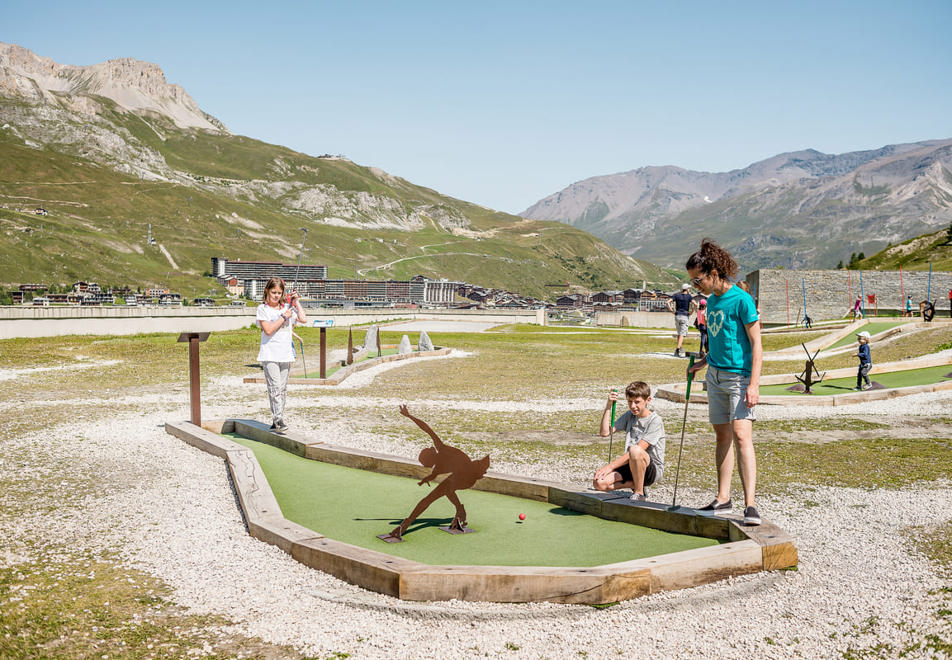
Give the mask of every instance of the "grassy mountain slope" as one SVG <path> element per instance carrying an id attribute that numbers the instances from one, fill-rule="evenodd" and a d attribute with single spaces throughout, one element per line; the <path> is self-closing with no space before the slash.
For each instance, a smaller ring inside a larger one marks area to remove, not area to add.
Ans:
<path id="1" fill-rule="evenodd" d="M 328 264 L 331 277 L 353 277 L 355 270 L 368 277 L 402 279 L 418 273 L 512 289 L 530 295 L 553 294 L 545 284 L 568 281 L 591 288 L 630 286 L 644 279 L 660 285 L 674 281 L 670 273 L 624 256 L 588 234 L 558 223 L 528 221 L 456 200 L 346 160 L 316 158 L 248 138 L 177 129 L 161 117 L 143 117 L 110 109 L 105 99 L 102 118 L 135 143 L 160 153 L 179 180 L 147 180 L 75 155 L 76 145 L 58 143 L 39 150 L 11 130 L 0 130 L 0 281 L 6 285 L 24 282 L 68 284 L 82 278 L 106 284 L 168 285 L 189 297 L 217 289 L 213 279 L 206 276 L 212 256 L 251 260 L 297 260 L 302 227 L 308 227 L 306 262 Z M 411 230 L 386 225 L 376 228 L 328 223 L 321 212 L 295 207 L 295 195 L 314 186 L 354 202 L 356 220 L 372 220 L 379 207 L 363 213 L 359 204 L 366 199 L 382 200 L 390 218 L 415 217 L 418 222 Z M 149 223 L 158 245 L 146 244 Z M 31 209 L 44 207 L 51 215 L 35 216 Z"/>
<path id="2" fill-rule="evenodd" d="M 952 271 L 952 225 L 947 229 L 913 238 L 894 246 L 890 246 L 878 253 L 859 261 L 855 268 L 860 269 L 894 270 L 901 267 L 905 270 L 928 270 L 930 266 L 936 271 Z"/>

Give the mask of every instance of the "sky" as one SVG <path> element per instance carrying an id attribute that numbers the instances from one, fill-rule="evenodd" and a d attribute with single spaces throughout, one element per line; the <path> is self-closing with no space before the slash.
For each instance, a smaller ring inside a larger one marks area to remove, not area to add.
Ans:
<path id="1" fill-rule="evenodd" d="M 15 43 L 63 64 L 88 65 L 125 56 L 160 64 L 169 82 L 181 85 L 202 108 L 237 133 L 313 155 L 339 154 L 457 198 L 515 214 L 578 180 L 653 165 L 672 165 L 715 173 L 740 168 L 779 153 L 811 148 L 831 154 L 875 148 L 890 144 L 952 137 L 952 4 L 949 0 L 896 2 L 599 1 L 362 2 L 244 2 L 78 2 L 3 0 L 0 42 Z"/>

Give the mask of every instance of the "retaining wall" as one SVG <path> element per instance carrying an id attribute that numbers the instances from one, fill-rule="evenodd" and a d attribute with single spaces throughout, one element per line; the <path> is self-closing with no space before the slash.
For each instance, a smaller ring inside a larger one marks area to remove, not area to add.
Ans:
<path id="1" fill-rule="evenodd" d="M 630 327 L 675 329 L 674 316 L 672 312 L 655 312 L 616 310 L 618 311 L 596 311 L 595 316 L 595 326 L 613 326 Z M 692 324 L 695 315 L 691 313 L 690 321 Z"/>
<path id="2" fill-rule="evenodd" d="M 852 307 L 855 300 L 862 293 L 868 316 L 872 316 L 874 309 L 865 296 L 875 294 L 879 312 L 905 310 L 905 296 L 912 295 L 914 313 L 918 316 L 918 303 L 930 293 L 930 299 L 937 300 L 936 316 L 949 316 L 949 291 L 952 287 L 952 271 L 933 271 L 930 292 L 928 271 L 902 271 L 901 287 L 899 271 L 799 270 L 762 269 L 748 274 L 745 278 L 755 294 L 763 323 L 788 323 L 793 323 L 802 319 L 805 293 L 807 314 L 814 320 L 843 318 Z"/>
<path id="3" fill-rule="evenodd" d="M 254 307 L 239 308 L 223 307 L 210 308 L 196 307 L 84 307 L 60 306 L 42 307 L 20 306 L 0 306 L 0 339 L 73 335 L 125 335 L 162 332 L 208 332 L 238 329 L 254 324 L 256 311 Z M 305 311 L 311 319 L 333 319 L 335 326 L 343 326 L 386 322 L 399 319 L 420 319 L 458 321 L 483 321 L 501 323 L 527 323 L 545 325 L 545 310 L 451 310 L 425 309 L 345 310 L 338 308 L 309 308 Z"/>

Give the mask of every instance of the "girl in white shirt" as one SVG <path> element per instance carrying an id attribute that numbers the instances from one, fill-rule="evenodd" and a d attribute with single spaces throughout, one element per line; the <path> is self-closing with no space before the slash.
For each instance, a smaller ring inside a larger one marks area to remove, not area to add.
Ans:
<path id="1" fill-rule="evenodd" d="M 307 319 L 296 291 L 292 291 L 285 302 L 285 283 L 281 278 L 273 277 L 265 285 L 262 304 L 257 307 L 256 323 L 262 330 L 258 360 L 262 365 L 266 380 L 273 422 L 271 427 L 272 431 L 285 432 L 288 427 L 283 418 L 286 398 L 286 390 L 290 368 L 294 360 L 292 332 L 294 323 L 306 323 Z"/>

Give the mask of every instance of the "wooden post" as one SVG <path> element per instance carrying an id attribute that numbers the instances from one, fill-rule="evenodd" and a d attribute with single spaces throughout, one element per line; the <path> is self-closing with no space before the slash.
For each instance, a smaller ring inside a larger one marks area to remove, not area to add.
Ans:
<path id="1" fill-rule="evenodd" d="M 346 365 L 351 365 L 353 362 L 353 345 L 352 326 L 350 329 L 349 327 L 348 345 L 346 361 Z"/>
<path id="2" fill-rule="evenodd" d="M 191 423 L 197 426 L 201 426 L 200 385 L 199 356 L 199 343 L 206 341 L 210 333 L 208 332 L 201 333 L 197 332 L 182 332 L 178 338 L 177 342 L 189 342 L 189 348 L 190 398 L 191 418 Z"/>
<path id="3" fill-rule="evenodd" d="M 320 379 L 326 379 L 326 327 L 320 327 Z"/>

